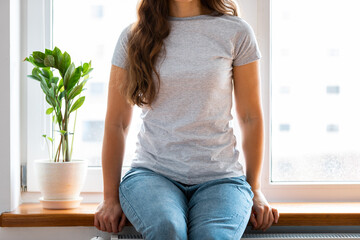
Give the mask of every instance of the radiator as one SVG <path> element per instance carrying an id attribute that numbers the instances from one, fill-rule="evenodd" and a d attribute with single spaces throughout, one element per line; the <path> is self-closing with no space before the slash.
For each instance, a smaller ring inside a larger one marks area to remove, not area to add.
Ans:
<path id="1" fill-rule="evenodd" d="M 353 239 L 360 240 L 360 233 L 265 233 L 261 234 L 249 233 L 247 234 L 243 234 L 243 235 L 241 239 L 250 239 L 255 240 L 259 239 L 264 240 L 278 240 L 291 239 L 295 240 L 300 239 L 298 240 L 305 239 L 312 240 L 312 239 L 316 240 L 317 239 L 326 240 L 349 239 Z M 118 235 L 111 235 L 111 240 L 116 240 L 121 239 L 125 240 L 138 239 L 143 239 L 141 235 L 139 234 L 122 234 Z"/>

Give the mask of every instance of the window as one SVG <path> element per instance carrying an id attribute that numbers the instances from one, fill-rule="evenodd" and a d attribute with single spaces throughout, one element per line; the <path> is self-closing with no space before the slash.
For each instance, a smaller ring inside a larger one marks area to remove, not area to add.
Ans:
<path id="1" fill-rule="evenodd" d="M 360 134 L 360 115 L 354 103 L 359 101 L 357 93 L 359 89 L 356 57 L 360 52 L 359 42 L 360 36 L 356 23 L 360 20 L 356 12 L 360 3 L 356 0 L 333 1 L 319 0 L 271 0 L 238 0 L 241 17 L 248 21 L 255 31 L 262 55 L 261 64 L 261 87 L 265 126 L 264 159 L 261 182 L 263 192 L 269 201 L 357 201 L 360 197 L 359 171 L 360 165 L 360 151 L 356 134 Z M 55 0 L 51 1 L 34 1 L 26 6 L 27 11 L 26 32 L 27 38 L 26 49 L 27 53 L 37 50 L 57 46 L 63 51 L 69 51 L 75 64 L 91 60 L 94 68 L 84 92 L 87 98 L 83 106 L 78 111 L 76 132 L 73 157 L 86 158 L 90 160 L 87 178 L 83 191 L 85 201 L 101 201 L 102 194 L 101 150 L 107 99 L 107 87 L 113 51 L 121 30 L 128 24 L 136 20 L 136 1 L 130 0 L 75 0 Z M 33 159 L 44 158 L 48 156 L 46 145 L 42 140 L 41 134 L 51 132 L 51 120 L 45 115 L 46 105 L 41 90 L 35 82 L 28 81 L 26 86 L 27 92 L 27 100 L 24 114 L 28 130 L 27 135 L 28 191 L 39 191 L 31 166 Z M 131 161 L 140 124 L 139 117 L 141 108 L 135 107 L 130 130 L 127 138 L 122 177 Z M 246 169 L 241 143 L 241 134 L 234 109 L 232 109 L 233 121 L 230 122 L 237 139 L 237 147 L 240 151 L 240 161 Z M 94 191 L 95 195 L 87 194 Z M 31 70 L 26 69 L 28 75 Z"/>
<path id="2" fill-rule="evenodd" d="M 53 45 L 65 50 L 72 56 L 74 62 L 81 60 L 87 61 L 91 60 L 94 69 L 90 75 L 91 77 L 87 83 L 86 89 L 83 93 L 86 97 L 84 104 L 78 111 L 77 115 L 76 130 L 74 141 L 74 147 L 73 158 L 84 158 L 89 160 L 89 167 L 101 167 L 101 157 L 105 115 L 106 115 L 107 97 L 109 76 L 112 56 L 116 42 L 122 29 L 132 22 L 136 20 L 136 5 L 137 1 L 125 1 L 109 0 L 105 1 L 95 0 L 90 1 L 86 0 L 53 0 Z M 140 126 L 138 114 L 140 109 L 136 105 L 127 140 L 123 165 L 125 167 L 129 167 L 135 150 L 136 136 Z M 64 18 L 63 12 L 68 16 Z M 69 126 L 73 126 L 73 122 Z"/>
<path id="3" fill-rule="evenodd" d="M 360 100 L 358 93 L 359 87 L 359 74 L 356 67 L 359 63 L 357 57 L 360 52 L 360 33 L 357 29 L 357 24 L 360 20 L 356 10 L 360 7 L 359 1 L 355 0 L 337 1 L 315 0 L 298 1 L 272 0 L 272 39 L 271 57 L 272 69 L 272 88 L 277 89 L 286 84 L 292 91 L 288 94 L 281 94 L 277 91 L 272 92 L 272 121 L 273 131 L 271 136 L 272 148 L 272 166 L 271 177 L 272 181 L 282 181 L 341 182 L 346 181 L 353 182 L 360 181 L 360 151 L 357 137 L 360 133 L 358 125 L 360 121 L 360 111 L 352 108 L 344 108 Z M 281 124 L 285 121 L 291 124 Z M 285 134 L 281 131 L 290 131 Z"/>
<path id="4" fill-rule="evenodd" d="M 89 163 L 88 173 L 83 192 L 103 192 L 102 180 L 101 157 L 107 101 L 108 83 L 111 64 L 111 58 L 117 41 L 122 29 L 132 22 L 136 20 L 136 7 L 137 1 L 128 0 L 124 1 L 109 0 L 105 1 L 95 0 L 86 1 L 82 0 L 73 1 L 69 0 L 53 0 L 29 4 L 28 11 L 32 18 L 28 17 L 30 30 L 35 31 L 37 26 L 41 26 L 40 31 L 36 34 L 29 31 L 28 48 L 30 52 L 46 48 L 53 49 L 56 45 L 62 52 L 67 51 L 77 67 L 82 62 L 92 61 L 93 70 L 90 74 L 90 78 L 85 86 L 86 90 L 81 94 L 87 98 L 83 105 L 78 111 L 76 118 L 76 123 L 73 154 L 71 158 L 87 159 Z M 36 83 L 29 83 L 29 92 L 37 92 L 36 96 L 29 96 L 30 101 L 36 102 L 43 101 L 42 105 L 37 107 L 38 116 L 29 115 L 29 122 L 44 122 L 42 128 L 29 128 L 30 135 L 43 143 L 40 147 L 28 137 L 29 148 L 34 151 L 28 151 L 28 164 L 31 165 L 33 160 L 42 157 L 47 158 L 47 147 L 45 141 L 37 136 L 46 133 L 52 136 L 52 129 L 58 129 L 51 122 L 49 117 L 44 114 L 48 104 L 42 99 L 43 95 Z M 129 169 L 135 150 L 137 136 L 140 126 L 140 109 L 135 105 L 132 121 L 127 139 L 123 167 L 122 176 Z M 39 191 L 33 172 L 29 168 L 28 175 L 28 191 Z M 69 120 L 70 131 L 73 131 L 75 113 Z M 29 108 L 35 110 L 36 107 L 29 104 Z"/>

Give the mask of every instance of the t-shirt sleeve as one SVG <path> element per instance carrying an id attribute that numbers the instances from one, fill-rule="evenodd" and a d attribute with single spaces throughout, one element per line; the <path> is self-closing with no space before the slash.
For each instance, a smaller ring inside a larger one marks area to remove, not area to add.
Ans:
<path id="1" fill-rule="evenodd" d="M 112 64 L 122 68 L 124 69 L 128 69 L 126 68 L 127 52 L 127 44 L 130 31 L 131 24 L 130 24 L 122 30 L 116 44 L 113 54 L 111 62 Z"/>
<path id="2" fill-rule="evenodd" d="M 261 54 L 256 38 L 255 34 L 250 24 L 241 18 L 240 19 L 240 23 L 235 40 L 234 55 L 233 64 L 231 65 L 236 66 L 244 65 L 251 62 L 252 62 L 261 58 Z"/>

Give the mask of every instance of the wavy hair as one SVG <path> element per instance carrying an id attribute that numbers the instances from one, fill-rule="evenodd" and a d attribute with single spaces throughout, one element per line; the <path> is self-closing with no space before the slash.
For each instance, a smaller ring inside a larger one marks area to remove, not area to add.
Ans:
<path id="1" fill-rule="evenodd" d="M 140 107 L 147 104 L 150 108 L 160 88 L 160 77 L 155 67 L 156 62 L 163 45 L 163 41 L 170 34 L 171 26 L 166 18 L 169 16 L 169 0 L 139 0 L 137 4 L 137 20 L 132 24 L 127 44 L 127 61 L 128 77 L 119 87 L 127 100 L 131 105 L 135 104 Z M 200 0 L 202 6 L 210 10 L 218 12 L 217 17 L 225 14 L 238 16 L 237 5 L 233 0 Z M 154 82 L 152 73 L 156 74 L 158 85 L 157 90 Z"/>

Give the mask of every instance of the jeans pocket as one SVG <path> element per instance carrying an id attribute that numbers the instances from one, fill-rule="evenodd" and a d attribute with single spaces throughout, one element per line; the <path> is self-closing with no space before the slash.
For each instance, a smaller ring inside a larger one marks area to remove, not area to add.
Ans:
<path id="1" fill-rule="evenodd" d="M 133 167 L 131 168 L 126 172 L 122 178 L 122 180 L 123 182 L 125 178 L 126 179 L 129 175 L 137 170 L 137 169 Z"/>
<path id="2" fill-rule="evenodd" d="M 153 171 L 146 168 L 140 167 L 132 167 L 124 176 L 120 185 L 121 186 L 126 189 L 130 189 L 132 184 L 133 184 L 144 176 L 153 175 L 157 175 Z"/>
<path id="3" fill-rule="evenodd" d="M 133 175 L 134 175 L 135 172 L 137 172 L 141 171 L 141 169 L 134 167 L 131 168 L 126 172 L 122 178 L 121 182 L 122 182 L 126 179 Z"/>
<path id="4" fill-rule="evenodd" d="M 254 198 L 254 193 L 253 193 L 251 185 L 247 182 L 246 177 L 246 175 L 241 175 L 243 176 L 236 177 L 234 178 L 240 181 L 241 183 L 242 184 L 237 186 L 239 190 L 248 192 L 248 194 L 249 194 L 251 198 L 251 203 L 252 201 L 253 196 Z"/>

